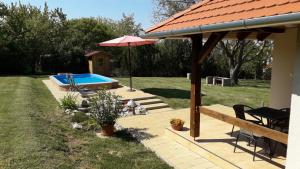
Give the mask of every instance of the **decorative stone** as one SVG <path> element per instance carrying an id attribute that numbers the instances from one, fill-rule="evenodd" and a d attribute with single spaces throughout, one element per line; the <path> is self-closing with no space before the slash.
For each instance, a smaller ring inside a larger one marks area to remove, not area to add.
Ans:
<path id="1" fill-rule="evenodd" d="M 89 112 L 91 108 L 89 107 L 79 107 L 78 110 L 82 112 Z"/>
<path id="2" fill-rule="evenodd" d="M 82 100 L 81 107 L 85 108 L 89 107 L 89 104 L 87 100 Z"/>
<path id="3" fill-rule="evenodd" d="M 66 109 L 65 112 L 68 116 L 71 112 L 71 109 Z"/>
<path id="4" fill-rule="evenodd" d="M 82 129 L 82 125 L 78 123 L 72 123 L 72 128 L 75 129 Z"/>

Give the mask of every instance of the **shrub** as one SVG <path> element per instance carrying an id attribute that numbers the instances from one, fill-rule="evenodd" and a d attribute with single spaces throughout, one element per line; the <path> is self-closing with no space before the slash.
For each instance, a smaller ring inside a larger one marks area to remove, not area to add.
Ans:
<path id="1" fill-rule="evenodd" d="M 96 130 L 100 128 L 100 127 L 96 120 L 94 119 L 89 119 L 85 121 L 84 121 L 80 124 L 82 124 L 84 130 Z"/>
<path id="2" fill-rule="evenodd" d="M 176 126 L 180 126 L 184 125 L 185 122 L 184 121 L 180 119 L 174 119 L 176 118 L 170 120 L 170 124 Z"/>
<path id="3" fill-rule="evenodd" d="M 89 119 L 89 118 L 85 113 L 81 112 L 78 112 L 74 113 L 74 115 L 71 120 L 73 122 L 75 122 L 80 123 L 85 121 Z"/>
<path id="4" fill-rule="evenodd" d="M 60 107 L 66 110 L 67 109 L 76 110 L 77 108 L 77 103 L 76 105 L 77 97 L 77 96 L 73 94 L 69 94 L 69 93 L 65 96 L 64 97 L 64 98 L 60 100 Z"/>
<path id="5" fill-rule="evenodd" d="M 92 117 L 97 121 L 100 126 L 110 125 L 114 125 L 116 121 L 117 118 L 119 117 L 123 107 L 121 102 L 120 100 L 120 96 L 118 96 L 110 92 L 103 89 L 97 92 L 97 96 L 90 99 L 91 108 L 90 112 Z"/>

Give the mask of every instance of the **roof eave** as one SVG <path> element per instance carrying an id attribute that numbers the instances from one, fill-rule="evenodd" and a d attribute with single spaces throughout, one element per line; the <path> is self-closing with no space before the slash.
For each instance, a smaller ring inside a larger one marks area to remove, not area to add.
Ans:
<path id="1" fill-rule="evenodd" d="M 261 27 L 280 26 L 290 24 L 299 24 L 300 22 L 300 13 L 293 13 L 289 14 L 278 15 L 272 16 L 250 19 L 230 22 L 213 24 L 209 25 L 198 26 L 180 29 L 159 32 L 147 33 L 141 36 L 144 38 L 164 38 L 176 36 L 186 36 L 196 34 L 212 32 L 228 31 L 255 28 Z"/>

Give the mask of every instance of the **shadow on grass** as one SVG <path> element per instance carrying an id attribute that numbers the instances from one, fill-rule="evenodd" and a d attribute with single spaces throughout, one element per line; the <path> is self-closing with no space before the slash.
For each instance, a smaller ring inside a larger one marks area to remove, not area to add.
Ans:
<path id="1" fill-rule="evenodd" d="M 114 135 L 114 137 L 121 139 L 128 142 L 133 142 L 145 140 L 156 137 L 156 135 L 153 135 L 147 132 L 147 128 L 127 128 L 129 129 L 124 129 L 117 131 Z"/>
<path id="2" fill-rule="evenodd" d="M 119 130 L 114 133 L 114 137 L 115 137 L 128 142 L 135 142 L 137 141 L 128 131 L 123 129 L 124 130 Z"/>
<path id="3" fill-rule="evenodd" d="M 240 83 L 236 86 L 239 87 L 248 87 L 259 88 L 266 89 L 270 88 L 270 81 L 256 80 L 252 80 L 254 81 L 244 81 L 238 82 Z"/>
<path id="4" fill-rule="evenodd" d="M 146 88 L 142 89 L 142 91 L 159 96 L 167 98 L 171 98 L 186 99 L 190 99 L 190 91 L 188 90 L 178 89 L 162 88 Z M 202 96 L 205 96 L 203 93 Z"/>

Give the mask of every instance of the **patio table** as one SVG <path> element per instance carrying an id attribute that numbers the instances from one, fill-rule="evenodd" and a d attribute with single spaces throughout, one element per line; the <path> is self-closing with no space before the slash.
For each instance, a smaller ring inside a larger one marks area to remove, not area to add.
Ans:
<path id="1" fill-rule="evenodd" d="M 271 127 L 272 123 L 272 121 L 277 120 L 285 119 L 289 118 L 290 114 L 291 113 L 280 110 L 268 107 L 262 107 L 254 109 L 244 111 L 249 114 L 254 115 L 268 119 L 267 120 L 267 127 Z"/>
<path id="2" fill-rule="evenodd" d="M 265 127 L 271 128 L 272 124 L 273 121 L 284 120 L 289 118 L 290 114 L 291 113 L 280 110 L 268 107 L 261 107 L 259 108 L 253 109 L 245 111 L 245 112 L 249 114 L 258 116 L 267 119 L 267 126 Z M 269 142 L 270 150 L 270 156 L 273 156 L 274 154 L 275 149 L 276 149 L 278 142 L 275 141 L 275 147 L 272 151 L 271 148 L 271 139 L 268 138 L 264 138 Z"/>

